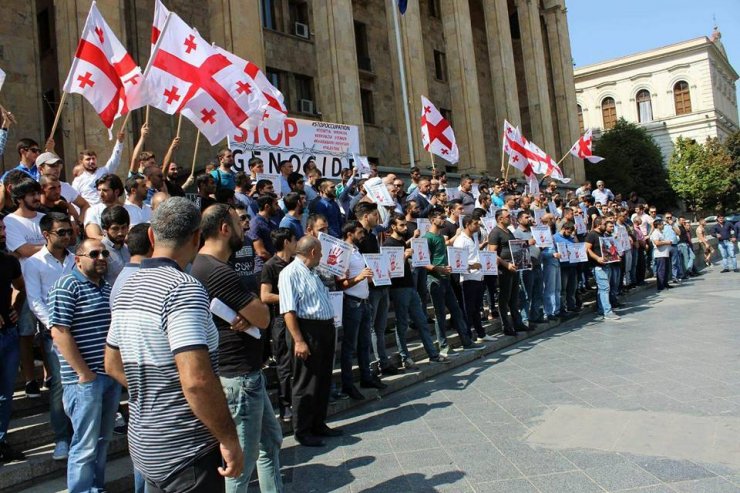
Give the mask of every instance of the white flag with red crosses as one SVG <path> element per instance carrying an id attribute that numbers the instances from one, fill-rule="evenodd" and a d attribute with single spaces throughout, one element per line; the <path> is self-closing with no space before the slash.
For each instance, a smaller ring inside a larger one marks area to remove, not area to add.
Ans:
<path id="1" fill-rule="evenodd" d="M 574 156 L 581 159 L 585 159 L 594 164 L 604 160 L 603 157 L 592 155 L 592 130 L 588 129 L 580 139 L 574 144 L 570 150 L 570 153 Z"/>
<path id="2" fill-rule="evenodd" d="M 453 164 L 457 163 L 459 159 L 459 151 L 453 130 L 449 122 L 444 118 L 436 107 L 425 97 L 421 96 L 422 103 L 421 122 L 421 127 L 422 139 L 425 150 L 443 158 L 447 161 Z"/>
<path id="3" fill-rule="evenodd" d="M 141 70 L 109 27 L 93 2 L 89 13 L 67 78 L 63 88 L 64 92 L 80 94 L 90 102 L 107 128 L 111 128 L 116 117 L 145 105 L 146 94 Z"/>

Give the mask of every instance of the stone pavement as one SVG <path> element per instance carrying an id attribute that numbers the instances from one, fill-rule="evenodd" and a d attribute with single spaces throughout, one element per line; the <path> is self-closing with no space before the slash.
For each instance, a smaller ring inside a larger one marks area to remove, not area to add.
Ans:
<path id="1" fill-rule="evenodd" d="M 417 491 L 482 492 L 585 492 L 626 491 L 648 493 L 681 492 L 740 493 L 740 273 L 721 274 L 715 269 L 662 295 L 647 290 L 629 299 L 621 321 L 602 322 L 588 315 L 479 360 L 340 416 L 329 424 L 343 428 L 346 436 L 327 440 L 327 448 L 299 447 L 290 436 L 284 442 L 282 460 L 287 490 L 297 492 L 408 492 Z"/>

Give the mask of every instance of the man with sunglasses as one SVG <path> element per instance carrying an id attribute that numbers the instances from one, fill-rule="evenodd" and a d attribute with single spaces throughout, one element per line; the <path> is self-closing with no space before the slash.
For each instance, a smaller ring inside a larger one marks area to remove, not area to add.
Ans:
<path id="1" fill-rule="evenodd" d="M 36 158 L 40 155 L 42 151 L 37 142 L 29 138 L 23 138 L 18 141 L 16 147 L 19 157 L 19 164 L 14 169 L 18 170 L 23 172 L 35 180 L 38 180 L 40 175 L 39 170 L 36 164 Z M 2 175 L 2 181 L 4 182 L 7 172 Z"/>
<path id="2" fill-rule="evenodd" d="M 38 320 L 47 371 L 47 386 L 50 390 L 50 424 L 54 434 L 55 449 L 51 457 L 55 460 L 63 460 L 67 458 L 71 436 L 71 427 L 63 408 L 62 397 L 62 389 L 59 360 L 53 349 L 52 337 L 49 328 L 50 309 L 49 304 L 49 293 L 56 280 L 72 272 L 75 264 L 75 258 L 68 249 L 73 240 L 73 230 L 70 217 L 58 212 L 51 212 L 41 218 L 39 226 L 47 243 L 39 251 L 24 262 L 23 271 L 29 307 Z"/>
<path id="3" fill-rule="evenodd" d="M 88 239 L 79 245 L 75 253 L 75 269 L 55 282 L 49 294 L 49 321 L 56 352 L 59 357 L 64 409 L 72 424 L 73 433 L 67 464 L 67 486 L 70 491 L 99 491 L 105 488 L 105 469 L 108 446 L 112 437 L 122 386 L 105 373 L 103 357 L 108 329 L 111 322 L 110 296 L 111 286 L 104 280 L 108 267 L 109 252 L 100 240 Z"/>

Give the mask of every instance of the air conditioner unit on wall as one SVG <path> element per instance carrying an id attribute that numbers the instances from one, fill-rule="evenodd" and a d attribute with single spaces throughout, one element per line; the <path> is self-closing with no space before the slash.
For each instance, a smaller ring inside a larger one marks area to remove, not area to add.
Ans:
<path id="1" fill-rule="evenodd" d="M 300 113 L 309 114 L 314 114 L 314 102 L 311 100 L 304 99 L 300 99 L 299 102 L 299 111 Z"/>
<path id="2" fill-rule="evenodd" d="M 308 39 L 310 38 L 310 34 L 308 25 L 298 22 L 296 22 L 294 27 L 294 31 L 295 35 L 303 38 Z"/>

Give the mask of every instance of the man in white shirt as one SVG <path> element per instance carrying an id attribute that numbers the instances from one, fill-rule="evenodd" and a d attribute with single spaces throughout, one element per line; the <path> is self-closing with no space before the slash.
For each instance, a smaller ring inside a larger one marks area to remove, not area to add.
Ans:
<path id="1" fill-rule="evenodd" d="M 124 206 L 129 215 L 129 225 L 134 226 L 141 223 L 146 223 L 150 222 L 152 211 L 151 206 L 145 203 L 148 193 L 148 189 L 145 178 L 142 175 L 136 174 L 129 177 L 125 183 L 125 189 L 127 196 Z"/>
<path id="2" fill-rule="evenodd" d="M 665 239 L 663 234 L 664 224 L 662 219 L 655 219 L 653 225 L 654 229 L 650 236 L 650 240 L 654 246 L 653 255 L 655 266 L 655 271 L 657 282 L 656 284 L 658 292 L 672 287 L 667 284 L 670 278 L 670 253 L 672 241 Z"/>
<path id="3" fill-rule="evenodd" d="M 99 202 L 90 208 L 85 218 L 84 222 L 85 232 L 87 237 L 93 239 L 102 239 L 104 235 L 103 232 L 101 218 L 102 212 L 108 207 L 119 204 L 119 198 L 124 192 L 124 188 L 123 184 L 118 176 L 114 174 L 106 174 L 97 180 L 96 186 L 99 196 Z"/>
<path id="4" fill-rule="evenodd" d="M 36 160 L 36 164 L 39 170 L 40 175 L 58 179 L 61 186 L 61 196 L 70 204 L 74 205 L 79 214 L 80 218 L 84 219 L 85 214 L 90 205 L 69 183 L 60 180 L 61 169 L 65 166 L 60 157 L 53 153 L 49 152 L 44 152 Z"/>
<path id="5" fill-rule="evenodd" d="M 127 211 L 123 206 L 118 205 L 114 205 L 105 209 L 101 216 L 101 222 L 104 233 L 104 237 L 101 241 L 107 249 L 109 253 L 107 260 L 108 268 L 105 277 L 106 282 L 112 285 L 114 284 L 118 275 L 124 267 L 130 260 L 130 254 L 128 248 L 125 243 L 126 236 L 129 230 L 129 215 Z"/>
<path id="6" fill-rule="evenodd" d="M 480 220 L 471 216 L 465 216 L 462 221 L 463 229 L 454 242 L 454 247 L 464 248 L 467 253 L 468 272 L 460 275 L 464 308 L 466 319 L 475 331 L 477 335 L 476 344 L 494 340 L 491 336 L 487 335 L 482 326 L 481 311 L 485 289 L 484 284 L 484 276 L 480 269 L 481 267 L 478 236 L 480 231 Z"/>
<path id="7" fill-rule="evenodd" d="M 597 183 L 597 188 L 590 193 L 594 198 L 597 203 L 605 205 L 611 200 L 614 200 L 615 197 L 611 190 L 605 187 L 604 181 L 600 180 Z"/>
<path id="8" fill-rule="evenodd" d="M 83 170 L 81 174 L 74 179 L 72 186 L 91 206 L 100 203 L 100 197 L 97 191 L 96 186 L 97 180 L 107 173 L 115 174 L 120 162 L 123 146 L 123 141 L 126 133 L 122 130 L 117 136 L 117 140 L 112 152 L 111 156 L 104 167 L 98 169 L 97 162 L 97 156 L 94 150 L 86 149 L 80 152 L 78 163 L 82 166 Z"/>
<path id="9" fill-rule="evenodd" d="M 27 299 L 31 310 L 41 324 L 41 332 L 47 376 L 46 385 L 50 390 L 50 424 L 54 434 L 55 447 L 52 457 L 55 461 L 67 459 L 71 435 L 71 428 L 63 407 L 62 395 L 63 395 L 58 357 L 53 348 L 53 343 L 49 327 L 49 315 L 48 294 L 56 281 L 65 275 L 70 274 L 75 265 L 75 256 L 67 250 L 73 239 L 73 230 L 69 216 L 58 212 L 52 212 L 42 217 L 39 226 L 47 244 L 25 261 L 22 268 L 25 282 Z"/>

